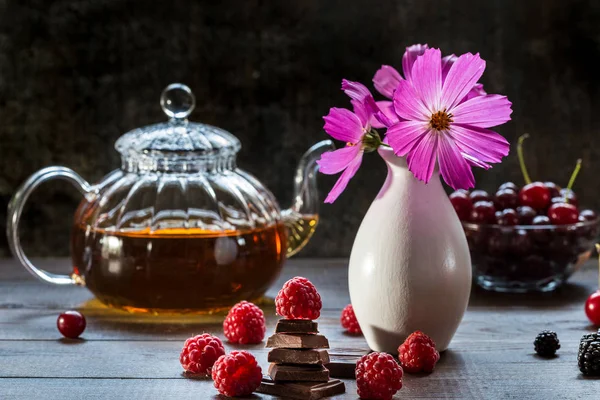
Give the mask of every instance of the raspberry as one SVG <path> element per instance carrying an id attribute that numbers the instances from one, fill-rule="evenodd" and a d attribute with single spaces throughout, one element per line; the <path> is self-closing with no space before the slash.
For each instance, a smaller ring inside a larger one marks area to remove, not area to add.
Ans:
<path id="1" fill-rule="evenodd" d="M 403 372 L 402 368 L 390 354 L 373 352 L 364 356 L 357 362 L 356 371 L 356 381 L 358 394 L 362 399 L 383 400 L 390 400 L 398 390 L 402 389 L 402 382 Z"/>
<path id="2" fill-rule="evenodd" d="M 225 353 L 223 345 L 219 338 L 206 333 L 187 339 L 180 354 L 180 362 L 185 371 L 196 374 L 209 375 L 216 360 Z"/>
<path id="3" fill-rule="evenodd" d="M 224 336 L 232 343 L 245 344 L 254 344 L 259 343 L 264 339 L 266 328 L 266 324 L 263 311 L 258 307 L 252 303 L 246 301 L 242 301 L 231 308 L 223 323 Z"/>
<path id="4" fill-rule="evenodd" d="M 353 334 L 360 334 L 362 333 L 354 312 L 353 307 L 350 303 L 342 311 L 340 320 L 342 326 L 348 333 Z"/>
<path id="5" fill-rule="evenodd" d="M 246 351 L 232 351 L 230 354 L 221 356 L 216 362 L 212 370 L 212 377 L 215 387 L 221 394 L 232 397 L 237 396 L 248 396 L 258 388 L 262 379 L 262 371 L 253 355 Z"/>
<path id="6" fill-rule="evenodd" d="M 410 335 L 398 349 L 400 362 L 405 371 L 411 373 L 422 372 L 432 372 L 440 356 L 439 352 L 436 350 L 434 341 L 430 337 L 419 331 L 416 331 Z"/>
<path id="7" fill-rule="evenodd" d="M 287 281 L 279 292 L 275 299 L 276 305 L 276 310 L 277 314 L 288 319 L 302 319 L 315 320 L 320 316 L 320 312 L 322 305 L 321 298 L 315 287 L 308 279 L 301 277 L 296 277 Z"/>

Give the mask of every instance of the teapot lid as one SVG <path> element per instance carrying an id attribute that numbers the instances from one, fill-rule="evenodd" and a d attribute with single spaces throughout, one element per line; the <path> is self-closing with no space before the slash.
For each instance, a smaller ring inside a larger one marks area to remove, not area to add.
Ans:
<path id="1" fill-rule="evenodd" d="M 195 98 L 190 88 L 182 83 L 174 83 L 167 86 L 161 94 L 160 103 L 163 111 L 170 119 L 166 122 L 146 126 L 134 129 L 121 136 L 115 143 L 115 148 L 122 156 L 124 169 L 134 172 L 139 170 L 170 172 L 181 172 L 197 170 L 209 170 L 225 163 L 235 161 L 235 156 L 241 147 L 240 141 L 232 134 L 222 129 L 206 124 L 191 122 L 187 119 L 195 107 Z"/>

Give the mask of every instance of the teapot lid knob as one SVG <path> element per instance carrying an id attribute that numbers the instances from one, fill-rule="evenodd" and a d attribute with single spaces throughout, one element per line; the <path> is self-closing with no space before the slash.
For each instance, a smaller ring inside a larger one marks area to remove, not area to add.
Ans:
<path id="1" fill-rule="evenodd" d="M 169 117 L 178 120 L 182 120 L 189 116 L 195 107 L 195 97 L 190 89 L 187 85 L 179 83 L 172 83 L 163 90 L 160 100 L 161 107 L 164 113 Z"/>

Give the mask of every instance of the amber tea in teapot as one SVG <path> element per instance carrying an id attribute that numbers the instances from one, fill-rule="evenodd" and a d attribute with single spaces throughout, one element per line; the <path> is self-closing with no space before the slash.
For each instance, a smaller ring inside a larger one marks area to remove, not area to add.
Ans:
<path id="1" fill-rule="evenodd" d="M 279 274 L 285 259 L 286 227 L 280 222 L 269 227 L 245 231 L 233 231 L 216 233 L 199 229 L 166 229 L 153 232 L 147 231 L 116 233 L 76 226 L 72 235 L 74 273 L 84 281 L 86 286 L 105 304 L 134 311 L 213 310 L 225 307 L 245 299 L 253 300 L 261 296 Z"/>
<path id="2" fill-rule="evenodd" d="M 31 176 L 14 195 L 9 206 L 8 233 L 9 244 L 13 253 L 32 274 L 49 283 L 85 285 L 101 301 L 107 305 L 130 311 L 151 312 L 208 312 L 228 307 L 242 300 L 254 300 L 260 297 L 276 279 L 286 258 L 296 253 L 308 242 L 317 225 L 318 197 L 316 187 L 317 158 L 332 146 L 330 141 L 318 143 L 301 158 L 294 180 L 293 206 L 282 211 L 272 193 L 253 176 L 237 167 L 236 156 L 241 147 L 239 140 L 224 130 L 208 125 L 190 122 L 187 118 L 196 102 L 188 86 L 173 83 L 161 95 L 162 110 L 171 118 L 168 122 L 135 129 L 119 138 L 115 146 L 121 155 L 121 168 L 112 172 L 95 185 L 91 185 L 73 171 L 64 167 L 48 167 Z M 55 178 L 66 180 L 74 184 L 85 197 L 75 214 L 71 242 L 73 272 L 70 276 L 53 274 L 35 267 L 21 249 L 18 227 L 24 204 L 32 191 L 42 183 Z"/>

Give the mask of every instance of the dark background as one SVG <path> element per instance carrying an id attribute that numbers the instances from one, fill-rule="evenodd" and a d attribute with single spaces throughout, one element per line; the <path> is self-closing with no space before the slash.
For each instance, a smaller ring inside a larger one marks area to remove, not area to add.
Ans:
<path id="1" fill-rule="evenodd" d="M 513 143 L 524 131 L 533 134 L 526 147 L 530 173 L 534 179 L 553 180 L 565 186 L 577 158 L 582 156 L 585 166 L 575 187 L 582 203 L 600 209 L 598 170 L 600 39 L 600 1 L 449 0 L 375 1 L 371 0 L 315 1 L 46 1 L 0 0 L 0 229 L 5 227 L 6 207 L 13 192 L 30 174 L 47 165 L 68 165 L 93 183 L 120 164 L 112 143 L 131 128 L 164 120 L 158 101 L 161 90 L 171 82 L 183 81 L 195 92 L 198 105 L 191 118 L 225 128 L 238 136 L 244 145 L 237 164 L 262 179 L 285 207 L 291 199 L 293 170 L 300 155 L 312 144 L 325 138 L 322 118 L 332 106 L 347 107 L 347 99 L 339 89 L 342 77 L 368 83 L 381 63 L 400 67 L 405 46 L 420 42 L 441 48 L 444 53 L 480 52 L 488 67 L 482 80 L 488 93 L 505 93 L 513 103 L 513 120 L 498 130 Z M 307 256 L 348 256 L 359 223 L 386 176 L 383 161 L 371 154 L 338 202 L 322 206 L 321 222 L 315 238 L 300 255 Z M 67 183 L 53 182 L 34 193 L 22 224 L 22 238 L 30 255 L 67 255 L 70 220 L 80 197 Z M 490 171 L 476 171 L 477 186 L 491 191 L 507 179 L 522 184 L 514 145 L 508 158 Z M 323 176 L 320 182 L 323 197 L 331 187 L 336 178 Z M 5 237 L 0 235 L 0 255 L 8 255 Z"/>

